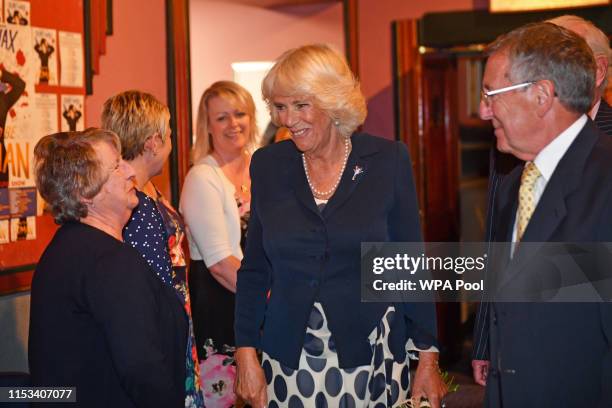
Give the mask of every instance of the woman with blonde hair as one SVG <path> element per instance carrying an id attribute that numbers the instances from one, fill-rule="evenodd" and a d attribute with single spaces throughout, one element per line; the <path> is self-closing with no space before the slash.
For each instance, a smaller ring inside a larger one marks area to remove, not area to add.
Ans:
<path id="1" fill-rule="evenodd" d="M 153 177 L 160 174 L 170 154 L 172 147 L 169 109 L 151 94 L 132 89 L 111 97 L 104 103 L 102 117 L 103 127 L 111 130 L 118 134 L 122 147 L 122 156 L 134 169 L 139 204 L 135 209 L 123 231 L 124 240 L 136 249 L 163 283 L 173 289 L 184 310 L 184 319 L 188 322 L 189 330 L 184 336 L 187 346 L 184 358 L 186 374 L 185 387 L 185 408 L 204 407 L 200 384 L 200 370 L 196 354 L 190 303 L 186 272 L 186 262 L 182 247 L 185 231 L 183 220 L 175 209 L 163 196 L 152 182 Z"/>
<path id="2" fill-rule="evenodd" d="M 355 131 L 366 118 L 366 104 L 359 85 L 343 57 L 326 45 L 308 45 L 287 51 L 280 57 L 264 79 L 262 89 L 274 123 L 289 129 L 293 139 L 262 148 L 254 154 L 251 166 L 253 191 L 247 248 L 238 277 L 235 324 L 237 375 L 236 393 L 255 407 L 392 407 L 406 398 L 410 387 L 408 362 L 410 353 L 418 353 L 420 360 L 412 386 L 412 398 L 427 397 L 433 407 L 438 408 L 446 387 L 438 374 L 435 311 L 432 303 L 361 302 L 361 242 L 420 242 L 421 236 L 417 202 L 408 151 L 405 145 Z M 256 352 L 259 347 L 263 352 L 263 363 L 259 363 Z"/>
<path id="3" fill-rule="evenodd" d="M 194 324 L 199 357 L 202 361 L 204 399 L 207 406 L 230 406 L 234 401 L 233 384 L 235 372 L 233 361 L 234 336 L 233 332 L 234 314 L 234 295 L 236 288 L 237 271 L 243 256 L 243 247 L 251 200 L 249 171 L 250 159 L 250 148 L 254 143 L 257 133 L 254 102 L 250 94 L 239 84 L 229 81 L 220 81 L 211 85 L 202 95 L 197 115 L 197 139 L 192 152 L 193 166 L 186 176 L 181 195 L 180 208 L 188 227 L 188 238 L 191 258 L 189 280 L 193 306 Z"/>

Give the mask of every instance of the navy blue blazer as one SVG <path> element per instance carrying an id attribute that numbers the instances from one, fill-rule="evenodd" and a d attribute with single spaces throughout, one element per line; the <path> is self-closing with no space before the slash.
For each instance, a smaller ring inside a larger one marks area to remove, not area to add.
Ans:
<path id="1" fill-rule="evenodd" d="M 487 380 L 486 407 L 612 407 L 612 303 L 501 303 L 489 303 L 488 326 L 491 368 Z M 523 235 L 522 242 L 612 242 L 612 139 L 599 131 L 593 122 L 589 120 L 561 159 L 550 179 Z M 522 169 L 520 165 L 501 181 L 495 202 L 493 241 L 511 242 Z M 518 247 L 509 266 L 535 262 Z M 520 281 L 525 277 L 520 270 L 511 276 L 499 280 L 500 288 Z"/>
<path id="2" fill-rule="evenodd" d="M 235 322 L 236 345 L 261 348 L 273 358 L 287 366 L 297 368 L 306 330 L 307 321 L 315 301 L 320 302 L 325 310 L 329 327 L 335 338 L 340 367 L 347 368 L 370 364 L 372 352 L 368 336 L 381 319 L 390 303 L 361 303 L 360 298 L 360 242 L 414 242 L 422 240 L 416 195 L 407 148 L 402 144 L 361 133 L 352 135 L 352 150 L 338 188 L 322 212 L 317 208 L 305 176 L 301 155 L 291 140 L 260 149 L 253 156 L 251 164 L 252 194 L 251 211 L 245 256 L 238 274 Z M 397 362 L 404 358 L 406 340 L 411 337 L 417 345 L 425 348 L 436 344 L 436 327 L 434 306 L 430 303 L 402 303 L 393 305 L 404 318 L 395 319 L 390 343 Z M 270 288 L 270 298 L 266 303 L 266 294 Z M 364 171 L 355 175 L 356 167 Z"/>

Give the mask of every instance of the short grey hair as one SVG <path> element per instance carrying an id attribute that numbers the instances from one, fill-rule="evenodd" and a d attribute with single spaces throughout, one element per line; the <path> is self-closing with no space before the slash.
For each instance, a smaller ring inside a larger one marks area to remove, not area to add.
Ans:
<path id="1" fill-rule="evenodd" d="M 61 224 L 71 221 L 77 221 L 88 216 L 88 208 L 83 199 L 91 199 L 97 195 L 110 175 L 102 166 L 96 150 L 96 143 L 106 143 L 120 154 L 121 146 L 119 137 L 113 131 L 94 128 L 90 128 L 83 131 L 73 132 L 64 132 L 48 135 L 41 138 L 34 149 L 35 175 L 36 185 L 42 197 L 50 206 L 56 223 Z"/>
<path id="2" fill-rule="evenodd" d="M 584 38 L 595 56 L 604 56 L 608 63 L 608 68 L 604 80 L 599 88 L 602 93 L 606 89 L 609 76 L 612 70 L 612 50 L 610 47 L 610 42 L 606 34 L 596 26 L 592 22 L 575 15 L 563 15 L 547 21 L 568 29 L 575 32 L 579 35 Z"/>
<path id="3" fill-rule="evenodd" d="M 509 69 L 506 74 L 513 83 L 543 80 L 549 80 L 554 83 L 556 95 L 563 106 L 572 111 L 579 113 L 585 113 L 589 111 L 595 94 L 596 72 L 596 64 L 592 51 L 584 39 L 575 33 L 555 24 L 548 22 L 527 24 L 497 38 L 485 51 L 486 55 L 490 56 L 494 54 L 505 53 L 509 61 Z"/>

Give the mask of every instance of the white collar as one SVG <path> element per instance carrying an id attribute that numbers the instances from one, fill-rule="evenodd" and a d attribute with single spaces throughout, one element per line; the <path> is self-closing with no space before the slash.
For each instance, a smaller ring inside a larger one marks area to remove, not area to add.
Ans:
<path id="1" fill-rule="evenodd" d="M 559 162 L 584 126 L 587 121 L 587 115 L 583 114 L 571 125 L 555 138 L 546 146 L 541 150 L 533 161 L 536 165 L 542 177 L 548 182 Z"/>
<path id="2" fill-rule="evenodd" d="M 595 120 L 595 118 L 597 115 L 599 108 L 601 104 L 601 98 L 599 98 L 595 105 L 592 108 L 589 113 L 589 117 L 593 120 Z"/>

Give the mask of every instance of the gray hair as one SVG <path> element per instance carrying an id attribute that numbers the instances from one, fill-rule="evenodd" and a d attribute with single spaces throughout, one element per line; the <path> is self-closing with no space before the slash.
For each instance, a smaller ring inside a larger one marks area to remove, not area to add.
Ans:
<path id="1" fill-rule="evenodd" d="M 585 113 L 589 111 L 595 93 L 596 73 L 596 64 L 592 51 L 584 39 L 575 33 L 562 27 L 549 22 L 527 24 L 497 38 L 485 51 L 488 56 L 499 53 L 506 53 L 509 61 L 509 70 L 506 74 L 512 82 L 523 82 L 543 80 L 549 80 L 554 83 L 556 96 L 565 108 L 578 113 Z"/>
<path id="2" fill-rule="evenodd" d="M 36 185 L 41 195 L 50 206 L 56 223 L 61 224 L 70 221 L 78 221 L 88 215 L 87 205 L 82 200 L 95 197 L 109 177 L 109 173 L 103 169 L 96 151 L 95 145 L 99 143 L 106 143 L 121 154 L 121 147 L 119 138 L 113 131 L 93 128 L 78 132 L 63 132 L 44 136 L 36 145 L 34 151 L 35 173 Z"/>
<path id="3" fill-rule="evenodd" d="M 602 93 L 606 89 L 610 72 L 612 69 L 612 50 L 610 47 L 610 42 L 606 34 L 591 22 L 575 15 L 564 15 L 546 21 L 555 24 L 575 32 L 579 35 L 584 38 L 595 56 L 604 56 L 608 63 L 608 70 L 604 79 L 599 88 Z"/>

